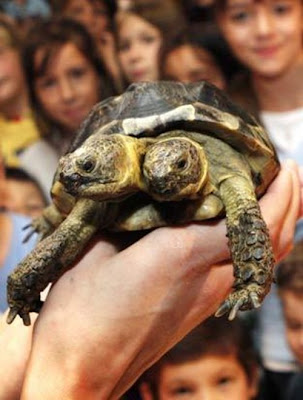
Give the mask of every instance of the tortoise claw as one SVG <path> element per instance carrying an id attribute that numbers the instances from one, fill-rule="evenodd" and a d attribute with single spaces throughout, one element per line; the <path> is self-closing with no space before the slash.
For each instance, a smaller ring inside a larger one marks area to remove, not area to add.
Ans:
<path id="1" fill-rule="evenodd" d="M 215 313 L 215 317 L 219 317 L 229 312 L 228 320 L 233 320 L 236 316 L 239 310 L 246 310 L 255 308 L 259 308 L 261 305 L 260 298 L 260 294 L 262 297 L 262 294 L 257 292 L 255 286 L 253 287 L 247 287 L 247 288 L 232 292 Z"/>
<path id="2" fill-rule="evenodd" d="M 241 298 L 237 300 L 235 304 L 232 308 L 229 314 L 228 318 L 230 321 L 234 319 L 236 316 L 238 312 L 244 303 L 245 301 Z"/>
<path id="3" fill-rule="evenodd" d="M 227 313 L 230 309 L 230 303 L 228 299 L 224 301 L 218 309 L 215 314 L 215 317 L 220 317 Z"/>
<path id="4" fill-rule="evenodd" d="M 249 295 L 249 297 L 252 303 L 254 308 L 258 308 L 262 305 L 261 304 L 258 297 L 257 293 L 253 292 L 250 292 Z"/>
<path id="5" fill-rule="evenodd" d="M 31 325 L 31 321 L 30 317 L 29 312 L 24 311 L 20 311 L 20 313 L 19 314 L 23 321 L 23 323 L 25 326 L 29 326 Z"/>
<path id="6" fill-rule="evenodd" d="M 22 318 L 24 326 L 29 326 L 31 325 L 31 321 L 30 317 L 29 312 L 22 309 L 23 308 L 16 309 L 18 308 L 11 308 L 7 317 L 7 323 L 10 324 L 13 322 L 17 315 L 18 315 Z"/>
<path id="7" fill-rule="evenodd" d="M 7 320 L 6 320 L 8 324 L 11 324 L 19 313 L 19 310 L 15 308 L 10 308 L 7 318 Z"/>
<path id="8" fill-rule="evenodd" d="M 27 228 L 31 228 L 31 229 L 26 235 L 22 241 L 22 243 L 25 243 L 29 241 L 31 237 L 35 234 L 36 231 L 35 230 L 31 224 L 25 226 L 24 225 L 23 230 L 29 229 Z"/>

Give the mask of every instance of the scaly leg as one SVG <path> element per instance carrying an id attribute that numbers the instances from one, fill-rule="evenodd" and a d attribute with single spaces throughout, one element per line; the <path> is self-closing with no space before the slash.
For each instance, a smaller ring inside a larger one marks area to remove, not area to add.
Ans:
<path id="1" fill-rule="evenodd" d="M 233 287 L 234 290 L 216 312 L 216 316 L 220 316 L 229 311 L 229 319 L 233 319 L 236 315 L 238 310 L 245 310 L 259 307 L 263 299 L 268 292 L 273 279 L 273 274 L 274 258 L 268 229 L 262 217 L 259 205 L 256 198 L 253 187 L 249 180 L 239 176 L 228 179 L 220 185 L 220 191 L 226 208 L 227 226 L 227 232 L 234 268 L 235 281 Z"/>
<path id="2" fill-rule="evenodd" d="M 42 305 L 40 298 L 40 292 L 44 290 L 49 283 L 57 280 L 60 276 L 71 264 L 75 260 L 89 240 L 99 227 L 105 212 L 106 204 L 93 201 L 94 200 L 81 199 L 76 204 L 74 208 L 70 214 L 53 233 L 39 243 L 36 247 L 14 270 L 8 277 L 7 290 L 8 302 L 10 309 L 7 321 L 10 324 L 19 313 L 25 325 L 30 325 L 30 319 L 29 312 L 39 312 Z"/>

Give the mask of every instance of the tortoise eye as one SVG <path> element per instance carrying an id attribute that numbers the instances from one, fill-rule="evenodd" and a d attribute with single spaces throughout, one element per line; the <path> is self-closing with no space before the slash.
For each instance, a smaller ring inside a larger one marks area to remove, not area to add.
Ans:
<path id="1" fill-rule="evenodd" d="M 177 164 L 178 169 L 183 169 L 186 165 L 187 164 L 185 159 L 182 159 L 178 161 Z"/>
<path id="2" fill-rule="evenodd" d="M 95 165 L 95 163 L 91 160 L 87 160 L 83 163 L 82 167 L 85 172 L 90 172 L 94 169 Z"/>

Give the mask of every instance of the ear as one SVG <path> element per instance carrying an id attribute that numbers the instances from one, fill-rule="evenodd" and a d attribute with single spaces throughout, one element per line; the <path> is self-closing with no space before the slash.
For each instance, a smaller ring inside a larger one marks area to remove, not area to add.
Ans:
<path id="1" fill-rule="evenodd" d="M 139 389 L 140 395 L 142 399 L 143 400 L 154 400 L 153 397 L 152 392 L 151 392 L 149 384 L 145 382 L 144 382 L 140 384 Z"/>

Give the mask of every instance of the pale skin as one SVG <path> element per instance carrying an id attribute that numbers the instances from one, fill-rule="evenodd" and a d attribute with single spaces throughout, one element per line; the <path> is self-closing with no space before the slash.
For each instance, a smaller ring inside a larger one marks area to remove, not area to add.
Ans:
<path id="1" fill-rule="evenodd" d="M 122 71 L 128 83 L 144 81 L 155 81 L 159 78 L 158 55 L 162 41 L 162 34 L 158 28 L 139 16 L 129 12 L 124 13 L 126 14 L 121 14 L 121 19 L 118 25 L 117 31 L 118 41 L 118 57 Z"/>
<path id="2" fill-rule="evenodd" d="M 158 359 L 195 326 L 214 312 L 231 289 L 233 279 L 227 244 L 224 220 L 213 223 L 194 224 L 178 228 L 161 228 L 155 230 L 126 249 L 117 254 L 117 246 L 111 240 L 100 237 L 77 263 L 75 267 L 63 275 L 51 291 L 35 325 L 32 338 L 31 327 L 21 327 L 17 324 L 7 325 L 3 324 L 1 342 L 1 372 L 0 398 L 4 400 L 14 399 L 11 390 L 22 389 L 21 400 L 43 400 L 117 399 L 145 369 Z M 260 201 L 262 212 L 269 228 L 277 262 L 291 249 L 295 224 L 302 212 L 303 182 L 299 182 L 298 169 L 291 163 L 285 166 Z"/>
<path id="3" fill-rule="evenodd" d="M 37 186 L 34 182 L 27 181 L 23 181 L 12 179 L 7 179 L 6 183 L 7 189 L 7 210 L 20 214 L 26 215 L 32 218 L 40 216 L 46 204 L 41 192 Z"/>
<path id="4" fill-rule="evenodd" d="M 34 89 L 37 98 L 48 117 L 61 127 L 62 131 L 68 136 L 74 134 L 75 131 L 94 105 L 99 101 L 100 95 L 99 91 L 100 87 L 99 78 L 97 72 L 85 56 L 78 49 L 75 44 L 67 42 L 63 44 L 52 56 L 45 74 L 37 77 L 34 83 Z M 46 50 L 42 48 L 37 51 L 35 59 L 35 68 L 39 69 Z"/>
<path id="5" fill-rule="evenodd" d="M 250 0 L 227 0 L 225 9 L 217 13 L 217 19 L 219 27 L 236 57 L 249 69 L 260 109 L 266 111 L 272 111 L 281 112 L 303 107 L 303 83 L 302 79 L 303 67 L 302 27 L 303 7 L 301 0 L 264 0 L 260 1 Z"/>

